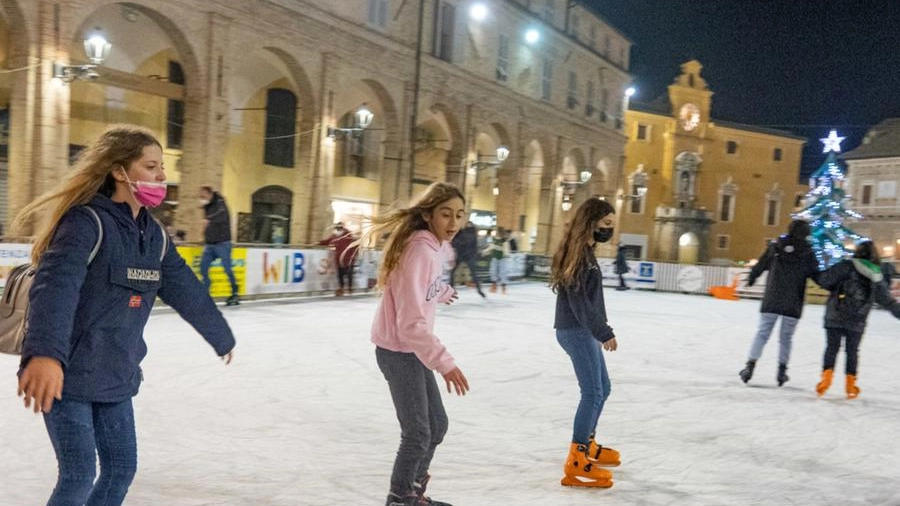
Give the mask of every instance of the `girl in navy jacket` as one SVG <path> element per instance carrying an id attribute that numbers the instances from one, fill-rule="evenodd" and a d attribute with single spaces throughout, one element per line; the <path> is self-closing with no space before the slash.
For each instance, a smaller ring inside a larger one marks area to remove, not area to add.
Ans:
<path id="1" fill-rule="evenodd" d="M 31 256 L 36 272 L 31 291 L 27 333 L 24 341 L 18 391 L 26 406 L 41 411 L 58 461 L 58 481 L 48 504 L 121 504 L 135 473 L 137 457 L 132 399 L 142 382 L 140 363 L 147 351 L 142 333 L 157 295 L 194 327 L 226 363 L 230 363 L 235 342 L 230 329 L 207 292 L 146 208 L 160 205 L 166 193 L 161 146 L 149 131 L 133 126 L 122 125 L 109 128 L 94 145 L 83 152 L 68 179 L 60 187 L 26 206 L 15 221 L 20 227 L 48 203 L 56 202 L 47 227 L 37 232 Z M 99 455 L 100 473 L 95 483 L 95 461 Z M 94 258 L 90 257 L 100 237 L 100 246 Z"/>
<path id="2" fill-rule="evenodd" d="M 592 197 L 579 207 L 553 258 L 550 285 L 557 295 L 554 327 L 558 342 L 571 359 L 580 390 L 581 398 L 575 415 L 572 437 L 561 483 L 567 486 L 579 486 L 609 488 L 613 485 L 611 472 L 599 466 L 616 466 L 620 464 L 619 453 L 615 450 L 596 444 L 594 437 L 594 431 L 610 391 L 610 382 L 602 350 L 614 351 L 618 348 L 616 338 L 607 321 L 602 285 L 602 275 L 594 254 L 595 244 L 609 241 L 613 236 L 614 209 L 609 202 Z"/>

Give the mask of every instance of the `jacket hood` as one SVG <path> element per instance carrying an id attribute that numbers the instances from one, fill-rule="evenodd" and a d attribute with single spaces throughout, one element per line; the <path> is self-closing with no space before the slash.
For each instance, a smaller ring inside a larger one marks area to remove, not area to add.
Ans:
<path id="1" fill-rule="evenodd" d="M 807 255 L 811 252 L 811 248 L 804 238 L 799 238 L 789 235 L 783 235 L 778 240 L 775 245 L 777 253 L 783 258 L 792 261 L 798 261 Z"/>
<path id="2" fill-rule="evenodd" d="M 429 246 L 432 250 L 437 251 L 442 247 L 441 243 L 433 233 L 429 230 L 416 230 L 410 237 L 407 244 L 412 244 L 415 242 L 420 242 Z"/>
<path id="3" fill-rule="evenodd" d="M 881 271 L 880 266 L 864 259 L 856 258 L 851 258 L 853 265 L 857 272 L 874 282 L 881 282 L 883 279 L 883 275 Z"/>
<path id="4" fill-rule="evenodd" d="M 132 224 L 139 223 L 146 219 L 148 214 L 146 208 L 141 208 L 136 220 L 132 218 L 131 207 L 126 203 L 120 203 L 114 202 L 107 196 L 98 193 L 93 197 L 89 203 L 91 206 L 105 210 L 118 222 L 125 224 Z"/>

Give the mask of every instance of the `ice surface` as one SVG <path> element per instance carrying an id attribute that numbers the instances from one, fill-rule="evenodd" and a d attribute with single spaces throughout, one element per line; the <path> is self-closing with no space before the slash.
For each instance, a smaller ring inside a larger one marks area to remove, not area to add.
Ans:
<path id="1" fill-rule="evenodd" d="M 900 352 L 900 323 L 884 311 L 874 311 L 861 348 L 858 400 L 845 400 L 842 373 L 823 400 L 814 395 L 824 346 L 821 306 L 807 306 L 795 336 L 789 384 L 776 387 L 777 336 L 770 341 L 748 388 L 738 378 L 757 324 L 759 301 L 724 301 L 702 296 L 635 291 L 606 293 L 610 320 L 619 338 L 619 351 L 606 354 L 613 387 L 598 429 L 602 442 L 621 451 L 624 465 L 613 470 L 616 485 L 610 490 L 569 489 L 559 485 L 578 393 L 573 371 L 552 330 L 553 294 L 541 283 L 512 284 L 508 295 L 490 294 L 486 301 L 464 288 L 458 304 L 440 309 L 436 328 L 473 387 L 468 397 L 444 396 L 451 427 L 433 462 L 430 495 L 458 506 L 709 505 L 899 505 L 900 496 L 900 382 L 896 381 Z M 225 367 L 201 338 L 174 313 L 156 312 L 146 330 L 150 353 L 144 363 L 145 383 L 135 400 L 140 466 L 126 505 L 383 505 L 399 431 L 386 385 L 377 368 L 368 333 L 377 299 L 361 297 L 282 303 L 247 303 L 237 308 L 223 308 L 238 338 L 234 364 Z M 0 504 L 8 506 L 44 504 L 55 481 L 56 463 L 40 417 L 25 410 L 15 396 L 16 357 L 0 355 L 0 457 Z"/>

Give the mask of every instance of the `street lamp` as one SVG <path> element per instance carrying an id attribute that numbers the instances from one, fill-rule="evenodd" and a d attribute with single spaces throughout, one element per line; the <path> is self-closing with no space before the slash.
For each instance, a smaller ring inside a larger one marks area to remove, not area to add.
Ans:
<path id="1" fill-rule="evenodd" d="M 83 65 L 66 65 L 59 63 L 53 63 L 53 78 L 57 78 L 66 83 L 70 83 L 77 79 L 84 80 L 96 80 L 99 76 L 96 67 L 104 61 L 108 55 L 111 48 L 111 43 L 107 41 L 98 28 L 94 32 L 86 37 L 83 42 L 85 54 L 88 59 L 91 63 Z"/>
<path id="2" fill-rule="evenodd" d="M 510 151 L 506 146 L 501 145 L 496 148 L 494 158 L 495 156 L 496 161 L 490 161 L 480 160 L 485 155 L 477 154 L 478 160 L 470 162 L 470 170 L 474 171 L 476 177 L 475 182 L 475 186 L 478 186 L 478 172 L 485 169 L 491 168 L 495 169 L 502 165 L 504 161 L 508 158 Z M 496 179 L 492 187 L 492 194 L 495 196 L 499 195 L 500 191 Z"/>
<path id="3" fill-rule="evenodd" d="M 370 126 L 374 118 L 374 113 L 363 103 L 354 114 L 356 126 L 344 128 L 334 127 L 328 127 L 327 132 L 327 137 L 332 139 L 340 135 L 347 135 L 364 130 Z"/>
<path id="4" fill-rule="evenodd" d="M 561 205 L 562 210 L 565 212 L 570 210 L 573 204 L 572 199 L 572 195 L 576 192 L 578 187 L 582 186 L 588 183 L 592 177 L 592 172 L 587 169 L 579 171 L 579 179 L 573 180 L 560 179 L 560 187 L 562 188 L 563 194 Z"/>

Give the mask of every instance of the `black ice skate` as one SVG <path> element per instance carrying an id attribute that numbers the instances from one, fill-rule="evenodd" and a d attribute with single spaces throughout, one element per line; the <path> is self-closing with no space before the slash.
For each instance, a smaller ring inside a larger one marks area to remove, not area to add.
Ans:
<path id="1" fill-rule="evenodd" d="M 226 306 L 236 306 L 240 304 L 240 300 L 236 294 L 231 295 L 226 301 Z"/>
<path id="2" fill-rule="evenodd" d="M 756 360 L 748 360 L 744 369 L 739 372 L 740 377 L 744 383 L 747 383 L 752 377 L 755 366 Z"/>
<path id="3" fill-rule="evenodd" d="M 785 383 L 790 380 L 787 374 L 786 375 L 787 365 L 785 364 L 779 364 L 777 376 L 777 380 L 779 388 Z"/>
<path id="4" fill-rule="evenodd" d="M 414 489 L 418 499 L 417 506 L 453 506 L 450 504 L 445 502 L 433 500 L 429 497 L 425 496 L 425 491 L 430 478 L 430 474 L 426 474 L 424 478 L 419 482 L 414 482 Z"/>

